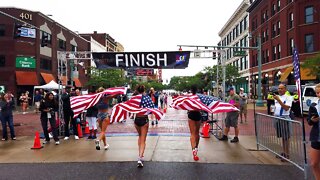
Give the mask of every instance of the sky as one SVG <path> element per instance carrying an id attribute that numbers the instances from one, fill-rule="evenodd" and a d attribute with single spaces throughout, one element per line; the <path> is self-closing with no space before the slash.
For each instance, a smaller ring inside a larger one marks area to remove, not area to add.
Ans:
<path id="1" fill-rule="evenodd" d="M 221 29 L 229 19 L 243 0 L 138 0 L 71 0 L 0 0 L 0 7 L 15 7 L 35 11 L 39 11 L 46 15 L 52 15 L 51 18 L 71 30 L 81 33 L 91 33 L 94 31 L 110 34 L 114 39 L 122 44 L 126 51 L 134 52 L 153 51 L 176 51 L 180 48 L 176 45 L 217 45 L 220 39 L 218 34 Z M 190 59 L 188 68 L 181 70 L 163 70 L 163 80 L 165 81 L 173 76 L 191 76 L 199 72 L 206 66 L 216 65 L 216 61 L 209 59 Z M 194 50 L 184 48 L 182 50 Z"/>

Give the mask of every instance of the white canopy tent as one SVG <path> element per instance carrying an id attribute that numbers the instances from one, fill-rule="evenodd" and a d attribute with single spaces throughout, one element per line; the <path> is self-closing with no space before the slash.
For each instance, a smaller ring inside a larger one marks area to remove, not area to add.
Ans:
<path id="1" fill-rule="evenodd" d="M 53 80 L 51 81 L 47 84 L 40 86 L 34 86 L 34 89 L 53 89 L 58 90 L 59 88 L 59 84 L 58 84 Z M 64 86 L 60 85 L 60 88 L 64 88 Z"/>

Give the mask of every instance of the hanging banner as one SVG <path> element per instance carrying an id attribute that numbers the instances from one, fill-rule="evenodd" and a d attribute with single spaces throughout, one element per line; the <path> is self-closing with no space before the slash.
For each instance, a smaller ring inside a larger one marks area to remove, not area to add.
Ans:
<path id="1" fill-rule="evenodd" d="M 190 56 L 190 51 L 174 51 L 172 52 L 93 52 L 92 55 L 97 68 L 99 69 L 116 68 L 152 68 L 173 69 L 184 69 L 188 67 L 189 60 Z"/>

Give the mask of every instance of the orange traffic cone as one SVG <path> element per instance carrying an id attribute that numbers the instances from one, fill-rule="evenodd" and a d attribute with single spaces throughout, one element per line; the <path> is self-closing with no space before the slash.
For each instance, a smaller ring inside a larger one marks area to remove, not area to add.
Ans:
<path id="1" fill-rule="evenodd" d="M 206 138 L 210 138 L 209 134 L 210 128 L 210 127 L 209 123 L 205 122 L 207 123 L 204 123 L 202 130 L 202 131 L 203 136 L 201 137 Z"/>
<path id="2" fill-rule="evenodd" d="M 78 137 L 81 138 L 83 137 L 81 125 L 80 127 L 80 124 L 78 124 L 78 130 L 77 128 L 78 133 Z"/>
<path id="3" fill-rule="evenodd" d="M 86 122 L 85 132 L 83 133 L 87 134 L 91 134 L 90 133 L 88 122 Z"/>
<path id="4" fill-rule="evenodd" d="M 40 132 L 36 131 L 34 141 L 34 146 L 30 149 L 40 149 L 44 147 L 42 146 L 41 146 L 39 133 Z"/>

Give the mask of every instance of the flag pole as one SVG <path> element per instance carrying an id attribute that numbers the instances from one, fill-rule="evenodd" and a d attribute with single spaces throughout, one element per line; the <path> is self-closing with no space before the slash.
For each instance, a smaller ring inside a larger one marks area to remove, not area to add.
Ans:
<path id="1" fill-rule="evenodd" d="M 294 76 L 297 88 L 299 98 L 300 112 L 302 116 L 302 130 L 304 154 L 305 172 L 305 177 L 306 175 L 307 157 L 306 152 L 306 145 L 305 130 L 305 126 L 303 112 L 302 98 L 301 77 L 300 64 L 299 55 L 296 46 L 295 46 L 293 54 L 293 58 Z"/>

